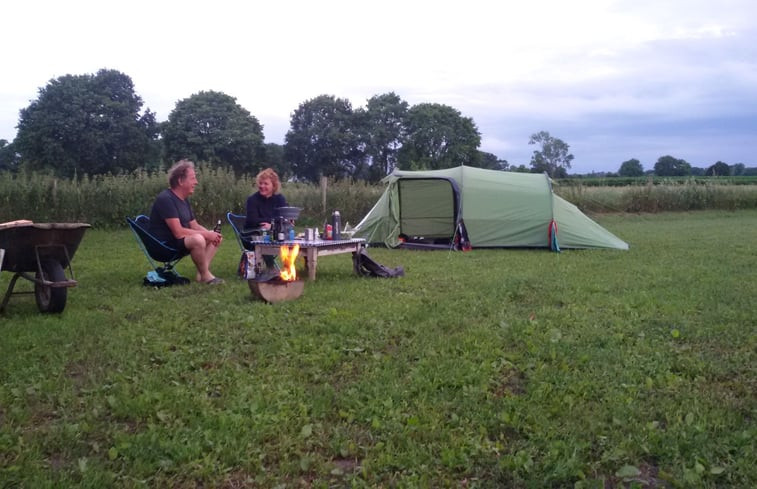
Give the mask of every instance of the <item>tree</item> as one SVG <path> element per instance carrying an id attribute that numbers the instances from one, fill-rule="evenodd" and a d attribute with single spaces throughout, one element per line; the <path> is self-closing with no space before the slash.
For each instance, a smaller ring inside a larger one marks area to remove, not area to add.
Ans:
<path id="1" fill-rule="evenodd" d="M 365 152 L 371 161 L 367 177 L 368 181 L 376 181 L 392 172 L 397 165 L 399 148 L 403 145 L 405 139 L 407 114 L 409 105 L 393 92 L 377 95 L 368 99 L 366 109 L 356 111 L 361 118 L 362 136 L 365 146 Z"/>
<path id="2" fill-rule="evenodd" d="M 236 174 L 249 173 L 257 173 L 261 168 L 265 155 L 264 139 L 262 126 L 255 117 L 237 103 L 235 98 L 223 93 L 214 91 L 202 91 L 178 102 L 162 127 L 163 142 L 166 159 L 170 162 L 185 158 L 206 162 L 212 165 L 231 168 Z"/>
<path id="3" fill-rule="evenodd" d="M 18 156 L 15 151 L 13 143 L 9 144 L 7 140 L 3 139 L 0 139 L 0 171 L 9 170 L 16 170 L 18 163 Z"/>
<path id="4" fill-rule="evenodd" d="M 154 114 L 147 109 L 141 116 L 142 99 L 135 94 L 131 78 L 119 71 L 102 69 L 95 75 L 66 75 L 50 81 L 47 86 L 39 90 L 39 98 L 21 111 L 17 136 L 14 143 L 22 164 L 31 169 L 52 168 L 57 175 L 68 177 L 78 174 L 90 174 L 115 173 L 132 170 L 158 160 L 159 152 L 157 140 L 158 128 Z"/>
<path id="5" fill-rule="evenodd" d="M 295 176 L 315 183 L 323 176 L 341 178 L 350 177 L 365 159 L 360 143 L 360 137 L 355 128 L 355 116 L 350 103 L 347 99 L 339 99 L 333 96 L 322 95 L 301 104 L 291 117 L 289 130 L 285 136 L 284 155 L 286 160 L 290 162 Z"/>
<path id="6" fill-rule="evenodd" d="M 571 166 L 571 162 L 574 158 L 573 154 L 569 154 L 569 145 L 560 139 L 552 137 L 547 131 L 541 131 L 532 135 L 529 140 L 529 144 L 541 144 L 541 150 L 534 151 L 531 161 L 532 172 L 540 173 L 545 172 L 552 178 L 563 178 L 567 176 L 567 171 Z"/>
<path id="7" fill-rule="evenodd" d="M 638 159 L 633 158 L 622 163 L 618 171 L 618 175 L 622 177 L 639 177 L 644 175 L 644 171 L 642 165 Z"/>
<path id="8" fill-rule="evenodd" d="M 531 170 L 524 164 L 523 164 L 516 166 L 514 164 L 509 166 L 509 171 L 521 173 L 531 173 Z"/>
<path id="9" fill-rule="evenodd" d="M 479 151 L 478 163 L 478 167 L 480 168 L 496 170 L 501 170 L 506 171 L 509 167 L 507 160 L 503 160 L 499 159 L 496 155 L 487 152 Z"/>
<path id="10" fill-rule="evenodd" d="M 411 107 L 408 112 L 407 123 L 407 138 L 398 155 L 398 164 L 400 168 L 408 170 L 435 169 L 449 168 L 461 165 L 477 166 L 479 156 L 480 134 L 472 118 L 463 117 L 460 112 L 449 106 L 439 104 L 423 103 Z"/>
<path id="11" fill-rule="evenodd" d="M 691 167 L 689 163 L 684 160 L 675 158 L 669 155 L 667 155 L 659 158 L 654 167 L 654 174 L 658 176 L 687 176 L 691 174 Z"/>
<path id="12" fill-rule="evenodd" d="M 706 176 L 729 176 L 731 173 L 731 169 L 729 165 L 721 161 L 719 161 L 707 168 L 705 172 Z"/>
<path id="13" fill-rule="evenodd" d="M 293 176 L 291 166 L 284 158 L 284 146 L 276 143 L 265 143 L 265 162 L 263 166 L 273 168 L 279 176 L 281 180 L 285 181 Z"/>

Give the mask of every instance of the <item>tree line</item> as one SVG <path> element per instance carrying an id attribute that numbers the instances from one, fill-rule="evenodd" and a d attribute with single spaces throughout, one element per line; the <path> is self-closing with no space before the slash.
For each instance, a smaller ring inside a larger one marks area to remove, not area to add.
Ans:
<path id="1" fill-rule="evenodd" d="M 622 177 L 637 177 L 646 175 L 667 176 L 750 176 L 757 175 L 757 168 L 746 168 L 743 163 L 737 163 L 733 165 L 729 165 L 725 162 L 719 161 L 706 168 L 702 168 L 694 167 L 686 161 L 669 155 L 659 157 L 652 170 L 645 171 L 638 159 L 633 158 L 622 163 L 617 174 Z"/>
<path id="2" fill-rule="evenodd" d="M 95 74 L 61 76 L 40 89 L 38 98 L 20 111 L 16 139 L 10 143 L 0 139 L 0 170 L 49 171 L 60 177 L 127 173 L 138 169 L 159 170 L 184 157 L 241 174 L 254 174 L 264 167 L 274 167 L 284 179 L 316 182 L 322 177 L 358 179 L 374 183 L 397 168 L 405 170 L 438 169 L 464 165 L 501 170 L 546 173 L 553 177 L 565 178 L 574 158 L 568 144 L 543 130 L 532 135 L 528 144 L 537 146 L 529 165 L 512 165 L 495 155 L 480 150 L 481 136 L 475 122 L 452 107 L 436 103 L 421 103 L 411 106 L 394 92 L 376 95 L 368 99 L 365 107 L 353 108 L 349 100 L 329 95 L 321 95 L 304 102 L 293 112 L 283 145 L 265 142 L 261 122 L 231 96 L 218 91 L 201 91 L 177 102 L 166 121 L 160 123 L 135 92 L 130 76 L 115 70 L 101 69 Z M 692 170 L 688 163 L 666 155 L 655 166 L 655 175 L 679 175 Z M 622 163 L 618 173 L 621 177 L 645 173 L 637 159 Z M 721 161 L 708 171 L 723 172 Z"/>
<path id="3" fill-rule="evenodd" d="M 159 170 L 182 158 L 189 158 L 212 166 L 230 169 L 239 174 L 253 174 L 265 167 L 274 167 L 285 180 L 318 181 L 321 177 L 357 179 L 376 182 L 397 168 L 411 170 L 448 168 L 462 164 L 491 169 L 556 173 L 561 167 L 568 167 L 573 156 L 568 154 L 568 145 L 543 131 L 533 135 L 529 143 L 541 145 L 530 166 L 510 167 L 507 161 L 480 150 L 481 135 L 474 121 L 451 106 L 435 103 L 422 103 L 411 106 L 393 92 L 372 96 L 364 107 L 353 108 L 349 100 L 329 95 L 322 95 L 304 102 L 293 112 L 283 145 L 265 142 L 262 126 L 256 117 L 237 103 L 234 97 L 215 91 L 202 91 L 178 102 L 166 121 L 158 123 L 154 113 L 145 108 L 129 76 L 115 70 L 102 69 L 95 74 L 61 76 L 40 89 L 38 98 L 20 112 L 17 135 L 12 144 L 0 139 L 0 170 L 49 171 L 60 177 L 127 173 L 138 169 Z"/>

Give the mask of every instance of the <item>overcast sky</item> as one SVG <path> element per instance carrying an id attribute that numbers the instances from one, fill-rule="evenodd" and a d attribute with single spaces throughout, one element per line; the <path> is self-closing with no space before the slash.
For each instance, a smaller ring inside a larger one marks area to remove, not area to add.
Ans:
<path id="1" fill-rule="evenodd" d="M 544 130 L 568 143 L 575 158 L 570 173 L 617 170 L 622 162 L 635 157 L 649 170 L 660 157 L 668 154 L 702 168 L 719 161 L 757 166 L 757 4 L 754 0 L 575 0 L 485 1 L 353 0 L 197 1 L 135 0 L 120 3 L 78 0 L 15 0 L 3 6 L 3 24 L 0 34 L 3 70 L 0 76 L 0 139 L 14 140 L 19 111 L 38 97 L 38 90 L 62 75 L 94 74 L 101 68 L 115 69 L 131 77 L 137 93 L 160 122 L 166 120 L 178 101 L 204 90 L 216 90 L 232 96 L 263 124 L 266 142 L 283 144 L 291 114 L 301 103 L 323 94 L 349 99 L 354 109 L 365 105 L 367 98 L 392 91 L 411 105 L 428 102 L 450 105 L 475 122 L 482 136 L 482 149 L 514 164 L 528 164 L 535 146 L 528 146 L 529 135 Z"/>

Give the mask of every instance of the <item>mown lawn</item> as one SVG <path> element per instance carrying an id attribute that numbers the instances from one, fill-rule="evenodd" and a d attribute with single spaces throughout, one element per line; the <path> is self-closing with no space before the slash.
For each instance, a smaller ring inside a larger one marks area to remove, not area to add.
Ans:
<path id="1" fill-rule="evenodd" d="M 319 259 L 318 281 L 307 283 L 303 297 L 273 306 L 254 301 L 245 282 L 233 279 L 239 252 L 230 234 L 217 259 L 216 273 L 228 280 L 223 286 L 194 285 L 157 290 L 140 285 L 148 266 L 129 231 L 89 230 L 73 262 L 79 286 L 71 290 L 62 316 L 39 315 L 32 295 L 13 297 L 0 324 L 0 487 L 752 487 L 757 485 L 757 325 L 757 211 L 602 216 L 598 221 L 630 244 L 630 251 L 475 250 L 467 253 L 370 249 L 370 255 L 388 266 L 403 265 L 407 275 L 399 279 L 365 279 L 353 275 L 348 254 Z M 192 277 L 191 263 L 185 260 L 178 268 Z M 3 272 L 0 285 L 5 291 L 11 274 Z"/>

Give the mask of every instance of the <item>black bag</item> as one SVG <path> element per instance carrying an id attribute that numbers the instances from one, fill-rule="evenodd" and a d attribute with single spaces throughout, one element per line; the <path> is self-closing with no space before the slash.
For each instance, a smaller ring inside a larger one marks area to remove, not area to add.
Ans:
<path id="1" fill-rule="evenodd" d="M 361 276 L 372 277 L 392 278 L 404 276 L 404 268 L 400 266 L 393 268 L 387 267 L 378 263 L 368 256 L 364 248 L 357 252 L 353 253 L 353 262 L 355 273 Z"/>

